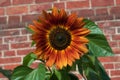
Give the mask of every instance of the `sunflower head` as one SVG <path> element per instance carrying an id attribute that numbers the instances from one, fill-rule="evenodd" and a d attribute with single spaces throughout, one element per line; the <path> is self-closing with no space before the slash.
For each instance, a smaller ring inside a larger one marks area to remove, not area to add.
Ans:
<path id="1" fill-rule="evenodd" d="M 38 59 L 43 59 L 46 63 L 47 66 L 52 67 L 50 66 L 55 65 L 57 68 L 62 69 L 62 68 L 68 66 L 66 65 L 72 66 L 73 62 L 77 59 L 78 59 L 84 54 L 88 52 L 86 45 L 88 43 L 88 39 L 85 36 L 89 34 L 90 32 L 91 31 L 86 28 L 84 28 L 85 23 L 83 22 L 83 18 L 78 18 L 74 13 L 68 16 L 64 9 L 58 9 L 54 7 L 52 10 L 52 12 L 48 13 L 45 11 L 43 11 L 39 18 L 39 20 L 33 21 L 34 25 L 29 25 L 29 29 L 30 28 L 35 32 L 32 35 L 32 40 L 36 42 L 36 49 L 34 53 L 37 55 Z"/>

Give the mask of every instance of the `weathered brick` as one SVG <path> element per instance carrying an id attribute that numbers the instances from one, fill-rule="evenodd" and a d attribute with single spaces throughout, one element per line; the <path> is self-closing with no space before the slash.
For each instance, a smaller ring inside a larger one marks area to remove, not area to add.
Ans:
<path id="1" fill-rule="evenodd" d="M 104 33 L 107 34 L 112 34 L 110 35 L 115 34 L 115 28 L 111 28 L 105 27 L 104 29 Z"/>
<path id="2" fill-rule="evenodd" d="M 59 3 L 61 2 L 57 3 L 54 3 L 54 7 L 60 8 L 64 9 L 65 7 L 65 3 L 63 2 Z"/>
<path id="3" fill-rule="evenodd" d="M 6 9 L 7 13 L 6 11 L 7 15 L 22 14 L 28 13 L 28 7 L 26 6 L 17 6 L 13 7 L 9 7 Z"/>
<path id="4" fill-rule="evenodd" d="M 34 51 L 34 49 L 26 49 L 24 50 L 17 50 L 17 55 L 27 55 L 29 53 Z"/>
<path id="5" fill-rule="evenodd" d="M 91 0 L 92 4 L 92 7 L 98 7 L 109 6 L 113 6 L 114 5 L 114 1 L 112 0 Z"/>
<path id="6" fill-rule="evenodd" d="M 120 77 L 112 77 L 111 80 L 120 80 Z"/>
<path id="7" fill-rule="evenodd" d="M 115 55 L 116 54 L 120 54 L 120 48 L 111 46 L 114 47 L 112 49 Z"/>
<path id="8" fill-rule="evenodd" d="M 109 43 L 111 47 L 118 47 L 118 43 L 115 41 L 110 41 Z"/>
<path id="9" fill-rule="evenodd" d="M 5 43 L 18 43 L 22 42 L 27 41 L 27 36 L 14 36 L 10 37 L 5 37 L 4 40 Z"/>
<path id="10" fill-rule="evenodd" d="M 108 63 L 110 64 L 104 64 L 104 68 L 107 69 L 114 69 L 114 65 L 111 63 L 112 64 Z"/>
<path id="11" fill-rule="evenodd" d="M 0 16 L 3 15 L 4 15 L 4 8 L 0 8 Z"/>
<path id="12" fill-rule="evenodd" d="M 0 57 L 2 57 L 2 52 L 0 52 Z M 1 66 L 0 65 L 0 67 L 1 67 Z"/>
<path id="13" fill-rule="evenodd" d="M 120 11 L 120 7 L 118 6 L 116 7 L 111 7 L 110 10 L 110 14 L 118 15 L 117 14 L 119 15 Z"/>
<path id="14" fill-rule="evenodd" d="M 100 9 L 96 9 L 96 15 L 99 15 L 97 16 L 102 15 L 108 15 L 108 11 L 107 8 L 98 8 Z"/>
<path id="15" fill-rule="evenodd" d="M 4 51 L 4 57 L 15 56 L 15 51 Z"/>
<path id="16" fill-rule="evenodd" d="M 0 17 L 0 24 L 6 24 L 7 22 L 7 18 L 5 17 Z"/>
<path id="17" fill-rule="evenodd" d="M 20 16 L 9 16 L 8 20 L 8 24 L 19 24 L 20 22 Z"/>
<path id="18" fill-rule="evenodd" d="M 7 65 L 9 64 L 5 65 L 4 64 L 4 68 L 9 70 L 13 70 L 14 69 L 18 66 L 20 66 L 20 64 L 16 63 L 18 64 Z"/>
<path id="19" fill-rule="evenodd" d="M 72 13 L 76 13 L 79 17 L 85 17 L 94 16 L 94 11 L 91 9 L 85 9 L 83 10 L 73 10 Z"/>
<path id="20" fill-rule="evenodd" d="M 120 35 L 112 35 L 112 40 L 120 40 Z"/>
<path id="21" fill-rule="evenodd" d="M 7 6 L 9 6 L 11 4 L 10 1 L 11 0 L 0 0 L 0 7 Z"/>
<path id="22" fill-rule="evenodd" d="M 33 2 L 33 0 L 13 0 L 13 4 L 17 5 L 20 4 L 29 4 Z"/>
<path id="23" fill-rule="evenodd" d="M 53 4 L 37 4 L 35 5 L 31 5 L 30 8 L 30 13 L 38 13 L 42 11 L 42 10 L 46 10 L 51 9 L 52 5 Z"/>
<path id="24" fill-rule="evenodd" d="M 119 76 L 120 74 L 120 70 L 111 70 L 111 76 Z"/>
<path id="25" fill-rule="evenodd" d="M 0 44 L 4 43 L 2 42 L 2 38 L 0 38 Z"/>
<path id="26" fill-rule="evenodd" d="M 17 49 L 22 48 L 26 48 L 30 47 L 30 43 L 26 42 L 27 43 L 12 43 L 11 46 L 12 49 Z"/>
<path id="27" fill-rule="evenodd" d="M 21 62 L 21 57 L 14 57 L 10 58 L 0 58 L 0 64 L 4 64 L 11 63 L 16 63 Z"/>
<path id="28" fill-rule="evenodd" d="M 35 0 L 36 3 L 44 3 L 57 1 L 58 0 Z"/>
<path id="29" fill-rule="evenodd" d="M 69 1 L 65 4 L 67 4 L 67 9 L 82 8 L 88 8 L 89 6 L 89 2 L 87 1 Z"/>
<path id="30" fill-rule="evenodd" d="M 120 63 L 115 63 L 115 69 L 120 69 Z"/>
<path id="31" fill-rule="evenodd" d="M 116 4 L 119 5 L 120 5 L 120 0 L 116 0 Z"/>
<path id="32" fill-rule="evenodd" d="M 3 31 L 0 31 L 0 36 L 8 36 L 19 35 L 20 33 L 20 31 L 18 30 L 7 30 Z"/>
<path id="33" fill-rule="evenodd" d="M 120 56 L 112 56 L 108 57 L 101 57 L 98 59 L 102 62 L 120 62 Z"/>
<path id="34" fill-rule="evenodd" d="M 6 50 L 10 49 L 9 48 L 8 44 L 0 44 L 0 51 Z"/>
<path id="35" fill-rule="evenodd" d="M 30 32 L 25 29 L 23 29 L 21 30 L 22 34 L 30 34 Z"/>

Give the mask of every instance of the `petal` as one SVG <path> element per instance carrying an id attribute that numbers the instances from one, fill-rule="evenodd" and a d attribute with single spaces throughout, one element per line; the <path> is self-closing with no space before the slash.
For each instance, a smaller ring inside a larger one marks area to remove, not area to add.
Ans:
<path id="1" fill-rule="evenodd" d="M 73 38 L 72 36 L 72 41 L 76 42 L 77 43 L 82 43 L 80 44 L 84 43 L 88 43 L 90 41 L 88 39 L 84 37 L 74 36 Z"/>
<path id="2" fill-rule="evenodd" d="M 36 26 L 31 25 L 27 26 L 32 30 L 37 33 L 40 33 L 40 30 L 37 29 Z"/>
<path id="3" fill-rule="evenodd" d="M 58 14 L 58 10 L 55 6 L 52 10 L 52 14 L 56 17 L 57 17 L 59 13 Z"/>
<path id="4" fill-rule="evenodd" d="M 60 51 L 61 53 L 61 63 L 62 61 L 63 66 L 67 66 L 67 58 L 66 54 L 64 50 Z"/>
<path id="5" fill-rule="evenodd" d="M 56 66 L 58 69 L 62 69 L 63 65 L 61 59 L 61 55 L 58 50 L 57 55 L 56 62 Z"/>

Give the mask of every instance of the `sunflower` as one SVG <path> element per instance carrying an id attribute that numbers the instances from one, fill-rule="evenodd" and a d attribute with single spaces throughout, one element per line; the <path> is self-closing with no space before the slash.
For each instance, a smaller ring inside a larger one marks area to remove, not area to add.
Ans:
<path id="1" fill-rule="evenodd" d="M 37 55 L 38 59 L 41 59 L 45 61 L 46 65 L 46 66 L 51 67 L 53 65 L 54 65 L 59 69 L 63 69 L 61 68 L 68 66 L 66 65 L 72 66 L 73 62 L 77 59 L 81 59 L 79 58 L 84 54 L 88 52 L 86 45 L 87 44 L 89 40 L 86 38 L 84 37 L 90 33 L 90 30 L 87 30 L 89 29 L 82 27 L 86 24 L 83 22 L 83 18 L 78 18 L 76 14 L 74 13 L 70 14 L 72 15 L 67 15 L 67 14 L 64 9 L 58 9 L 54 7 L 50 13 L 49 11 L 49 13 L 43 10 L 41 15 L 40 16 L 38 20 L 33 21 L 33 25 L 29 25 L 29 28 L 33 30 L 35 32 L 32 35 L 32 40 L 36 42 L 36 48 L 34 53 Z"/>

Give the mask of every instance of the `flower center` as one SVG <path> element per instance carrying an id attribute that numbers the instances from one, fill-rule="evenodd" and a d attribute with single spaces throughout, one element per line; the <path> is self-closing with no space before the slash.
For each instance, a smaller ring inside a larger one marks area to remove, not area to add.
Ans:
<path id="1" fill-rule="evenodd" d="M 57 27 L 52 30 L 51 31 L 49 35 L 49 40 L 52 47 L 58 50 L 62 50 L 66 48 L 70 45 L 71 39 L 71 35 L 68 31 L 63 28 L 59 27 Z"/>

